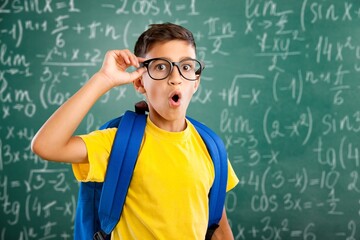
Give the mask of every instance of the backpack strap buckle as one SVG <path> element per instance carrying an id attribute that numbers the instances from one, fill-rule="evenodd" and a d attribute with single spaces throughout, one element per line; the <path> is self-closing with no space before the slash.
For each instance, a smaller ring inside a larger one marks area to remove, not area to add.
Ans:
<path id="1" fill-rule="evenodd" d="M 219 226 L 218 224 L 214 224 L 209 227 L 208 228 L 206 233 L 205 240 L 211 240 L 212 237 L 215 231 Z"/>
<path id="2" fill-rule="evenodd" d="M 93 237 L 93 240 L 106 240 L 107 236 L 107 234 L 100 230 L 101 231 L 96 232 Z"/>

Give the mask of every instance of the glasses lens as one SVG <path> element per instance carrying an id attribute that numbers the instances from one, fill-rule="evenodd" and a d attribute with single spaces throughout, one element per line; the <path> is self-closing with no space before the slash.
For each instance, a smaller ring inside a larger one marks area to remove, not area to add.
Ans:
<path id="1" fill-rule="evenodd" d="M 171 63 L 165 60 L 161 59 L 157 59 L 150 62 L 148 66 L 148 71 L 151 78 L 158 80 L 164 79 L 170 74 L 171 68 Z"/>
<path id="2" fill-rule="evenodd" d="M 179 68 L 181 73 L 183 77 L 189 80 L 196 80 L 198 75 L 201 73 L 201 67 L 200 63 L 196 60 L 192 59 L 185 59 L 187 60 L 180 61 L 179 64 Z"/>

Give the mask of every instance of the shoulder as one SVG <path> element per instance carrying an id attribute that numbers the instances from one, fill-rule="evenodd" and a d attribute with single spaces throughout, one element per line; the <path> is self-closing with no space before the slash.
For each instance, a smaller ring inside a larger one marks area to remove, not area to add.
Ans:
<path id="1" fill-rule="evenodd" d="M 201 122 L 195 119 L 188 117 L 186 118 L 187 122 L 191 124 L 200 134 L 201 135 L 203 135 L 208 136 L 214 139 L 222 141 L 220 137 L 219 137 L 215 131 L 214 131 L 204 123 Z"/>
<path id="2" fill-rule="evenodd" d="M 78 136 L 81 137 L 88 147 L 92 145 L 96 145 L 100 143 L 102 145 L 106 144 L 110 144 L 111 145 L 114 140 L 117 130 L 117 128 L 105 128 L 107 129 L 97 130 L 96 130 L 87 134 Z"/>

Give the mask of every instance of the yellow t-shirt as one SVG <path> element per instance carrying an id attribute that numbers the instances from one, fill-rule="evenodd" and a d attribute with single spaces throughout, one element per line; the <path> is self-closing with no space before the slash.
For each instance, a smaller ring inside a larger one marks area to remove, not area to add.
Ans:
<path id="1" fill-rule="evenodd" d="M 187 120 L 187 128 L 181 132 L 167 132 L 154 125 L 148 117 L 143 140 L 141 145 L 137 162 L 129 188 L 121 217 L 111 236 L 113 240 L 128 239 L 204 239 L 208 223 L 208 193 L 212 185 L 214 177 L 214 170 L 212 161 L 204 143 L 193 125 Z M 94 132 L 87 135 L 81 135 L 87 147 L 89 164 L 73 164 L 74 176 L 80 181 L 104 181 L 109 155 L 115 134 L 117 129 L 113 128 Z M 227 191 L 235 187 L 239 181 L 228 161 L 228 176 Z"/>

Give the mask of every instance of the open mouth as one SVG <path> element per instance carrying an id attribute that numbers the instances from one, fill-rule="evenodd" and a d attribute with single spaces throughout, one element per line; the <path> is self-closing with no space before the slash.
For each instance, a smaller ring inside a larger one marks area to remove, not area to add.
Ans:
<path id="1" fill-rule="evenodd" d="M 175 94 L 172 98 L 172 99 L 174 102 L 178 102 L 180 98 L 178 94 Z"/>
<path id="2" fill-rule="evenodd" d="M 170 98 L 170 103 L 172 106 L 176 106 L 180 105 L 181 99 L 181 93 L 177 91 L 176 91 L 171 94 L 169 100 Z"/>

